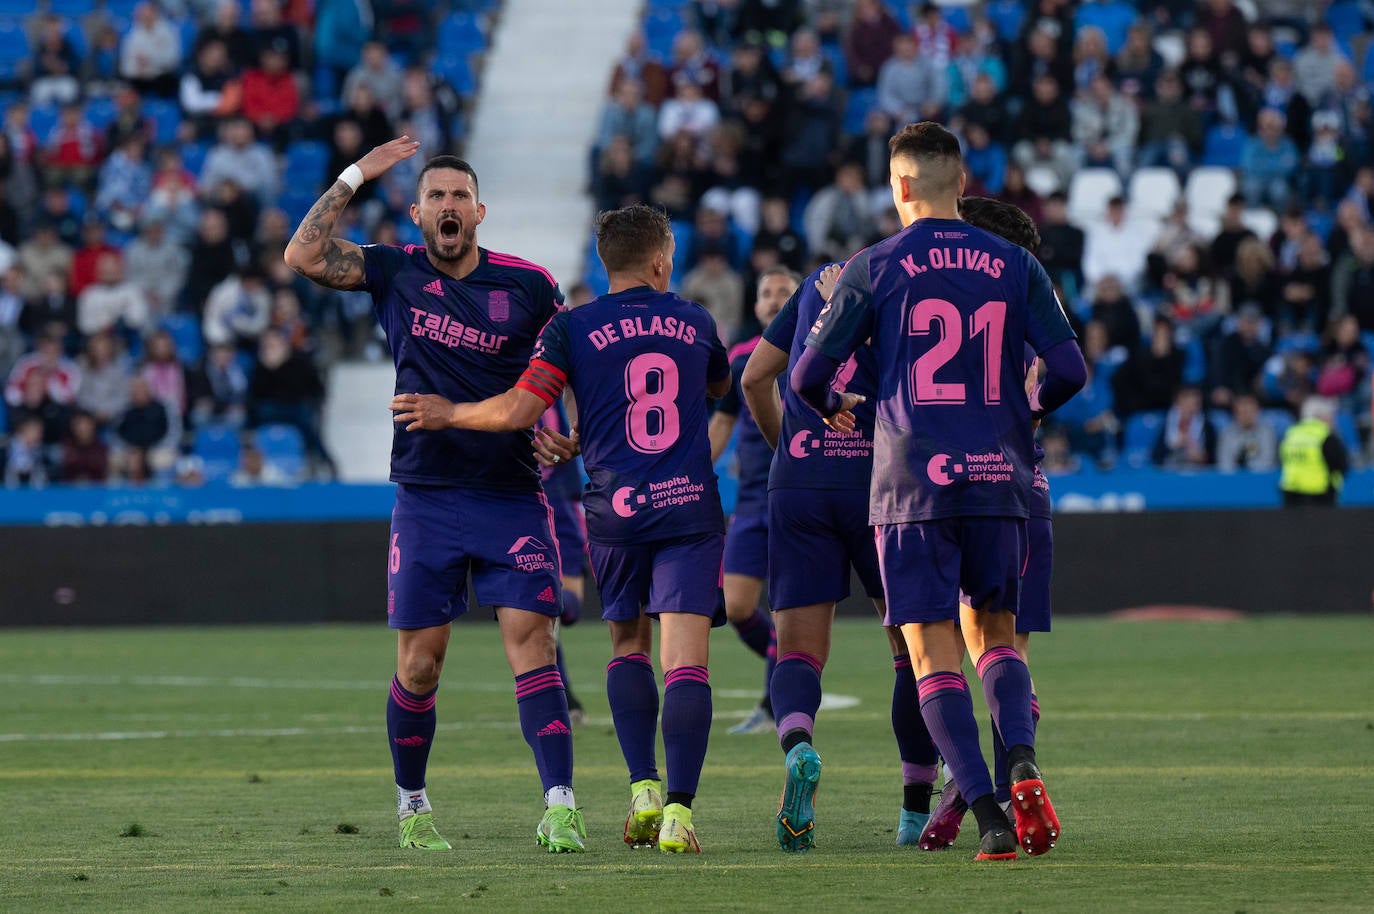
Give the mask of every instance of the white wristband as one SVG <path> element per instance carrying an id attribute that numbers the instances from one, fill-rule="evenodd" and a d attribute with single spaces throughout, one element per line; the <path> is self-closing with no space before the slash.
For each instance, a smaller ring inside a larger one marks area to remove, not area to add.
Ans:
<path id="1" fill-rule="evenodd" d="M 340 173 L 337 179 L 343 182 L 349 186 L 351 191 L 356 192 L 365 181 L 362 171 L 357 164 L 350 164 L 344 171 Z"/>

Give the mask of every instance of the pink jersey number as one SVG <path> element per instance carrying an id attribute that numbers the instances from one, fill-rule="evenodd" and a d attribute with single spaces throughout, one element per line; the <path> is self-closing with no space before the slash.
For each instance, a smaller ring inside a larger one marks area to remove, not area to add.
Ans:
<path id="1" fill-rule="evenodd" d="M 911 370 L 911 394 L 914 405 L 963 404 L 967 401 L 965 384 L 961 382 L 937 381 L 934 375 L 956 356 L 964 342 L 962 314 L 956 306 L 942 299 L 924 299 L 917 303 L 910 312 L 908 333 L 914 337 L 938 332 L 938 338 L 932 347 L 917 359 Z M 1002 301 L 988 301 L 969 317 L 969 339 L 984 334 L 984 402 L 990 406 L 1001 402 L 1000 371 L 1006 311 L 1006 303 Z"/>
<path id="2" fill-rule="evenodd" d="M 630 402 L 625 419 L 627 442 L 637 451 L 648 454 L 657 454 L 668 450 L 677 440 L 680 434 L 680 415 L 675 401 L 679 390 L 678 367 L 672 358 L 661 353 L 643 353 L 630 360 L 625 369 L 625 389 Z"/>

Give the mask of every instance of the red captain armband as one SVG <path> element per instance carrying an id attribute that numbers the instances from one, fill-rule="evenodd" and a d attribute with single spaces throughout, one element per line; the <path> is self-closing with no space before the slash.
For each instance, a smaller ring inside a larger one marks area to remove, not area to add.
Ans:
<path id="1" fill-rule="evenodd" d="M 567 375 L 555 365 L 540 359 L 533 359 L 516 384 L 516 388 L 525 390 L 537 396 L 548 406 L 552 406 L 559 398 L 567 382 Z"/>

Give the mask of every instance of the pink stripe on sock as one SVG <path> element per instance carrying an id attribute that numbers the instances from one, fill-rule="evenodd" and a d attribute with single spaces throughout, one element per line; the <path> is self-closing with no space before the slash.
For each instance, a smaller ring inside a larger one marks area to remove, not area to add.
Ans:
<path id="1" fill-rule="evenodd" d="M 402 687 L 397 680 L 393 679 L 390 690 L 392 699 L 403 709 L 415 713 L 424 713 L 434 709 L 438 690 L 433 691 L 427 696 L 419 697 L 413 696 Z"/>
<path id="2" fill-rule="evenodd" d="M 1032 718 L 1037 722 L 1040 717 L 1040 707 L 1038 703 L 1038 698 L 1034 695 L 1032 695 L 1030 705 Z"/>
<path id="3" fill-rule="evenodd" d="M 779 664 L 784 663 L 790 660 L 796 660 L 804 662 L 811 666 L 816 672 L 818 676 L 822 674 L 822 667 L 820 662 L 814 657 L 808 653 L 797 651 L 793 651 L 782 654 L 779 660 Z"/>
<path id="4" fill-rule="evenodd" d="M 607 665 L 607 671 L 618 665 L 625 663 L 631 663 L 640 664 L 647 667 L 651 667 L 651 662 L 648 656 L 641 653 L 634 653 L 613 658 Z"/>
<path id="5" fill-rule="evenodd" d="M 968 691 L 967 682 L 962 673 L 940 672 L 919 679 L 917 683 L 919 701 L 923 702 L 929 697 L 940 691 L 948 690 L 963 691 Z"/>
<path id="6" fill-rule="evenodd" d="M 518 699 L 553 688 L 563 688 L 564 684 L 561 675 L 554 670 L 533 676 L 528 679 L 516 681 L 515 692 Z"/>
<path id="7" fill-rule="evenodd" d="M 693 665 L 675 668 L 666 673 L 664 679 L 665 687 L 673 685 L 680 681 L 688 681 L 709 684 L 709 674 L 707 668 L 703 666 Z"/>
<path id="8" fill-rule="evenodd" d="M 912 665 L 909 655 L 902 655 L 893 658 L 894 662 L 894 670 L 899 671 L 905 669 L 910 669 Z"/>
<path id="9" fill-rule="evenodd" d="M 901 765 L 904 785 L 917 784 L 933 784 L 938 774 L 938 765 L 920 765 L 902 760 Z"/>
<path id="10" fill-rule="evenodd" d="M 985 651 L 980 657 L 976 665 L 977 676 L 983 678 L 987 669 L 995 663 L 1007 660 L 1020 660 L 1019 656 L 1013 648 L 1005 646 L 998 646 Z"/>
<path id="11" fill-rule="evenodd" d="M 810 715 L 803 712 L 791 712 L 783 717 L 777 724 L 776 729 L 780 740 L 789 732 L 800 729 L 809 734 L 814 732 L 814 718 Z"/>

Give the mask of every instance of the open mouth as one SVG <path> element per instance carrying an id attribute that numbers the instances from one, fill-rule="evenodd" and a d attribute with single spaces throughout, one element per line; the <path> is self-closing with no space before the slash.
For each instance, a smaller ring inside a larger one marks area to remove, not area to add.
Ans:
<path id="1" fill-rule="evenodd" d="M 446 245 L 454 245 L 459 243 L 461 235 L 461 224 L 456 218 L 448 217 L 440 220 L 438 226 L 439 240 Z"/>

